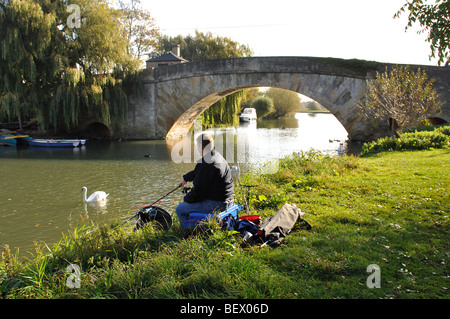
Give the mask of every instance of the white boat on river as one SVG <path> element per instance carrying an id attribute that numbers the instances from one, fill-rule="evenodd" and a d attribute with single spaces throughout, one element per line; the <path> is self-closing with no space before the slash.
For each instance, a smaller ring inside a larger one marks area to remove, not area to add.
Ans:
<path id="1" fill-rule="evenodd" d="M 257 120 L 257 114 L 255 109 L 253 108 L 245 108 L 242 112 L 240 116 L 240 121 L 245 122 L 249 122 L 255 120 Z"/>

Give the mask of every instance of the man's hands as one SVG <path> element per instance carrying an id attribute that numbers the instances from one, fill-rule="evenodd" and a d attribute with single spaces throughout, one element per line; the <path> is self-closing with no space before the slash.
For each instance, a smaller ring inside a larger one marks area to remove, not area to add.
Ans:
<path id="1" fill-rule="evenodd" d="M 179 181 L 179 186 L 183 187 L 183 186 L 187 184 L 187 181 L 186 181 L 182 178 L 180 182 Z"/>
<path id="2" fill-rule="evenodd" d="M 180 182 L 179 183 L 179 187 L 185 187 L 183 186 L 187 184 L 187 181 L 186 181 L 182 178 Z M 182 199 L 183 199 L 184 202 L 184 196 L 185 198 L 186 194 L 184 194 Z"/>

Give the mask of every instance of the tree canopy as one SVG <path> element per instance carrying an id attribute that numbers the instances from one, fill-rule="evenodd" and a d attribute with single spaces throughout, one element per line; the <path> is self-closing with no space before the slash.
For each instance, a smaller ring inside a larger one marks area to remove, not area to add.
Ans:
<path id="1" fill-rule="evenodd" d="M 252 52 L 250 48 L 229 39 L 198 32 L 193 36 L 171 38 L 160 35 L 159 30 L 149 12 L 143 9 L 139 0 L 120 0 L 115 8 L 109 0 L 71 0 L 70 4 L 65 0 L 0 0 L 0 121 L 18 121 L 36 119 L 43 132 L 69 132 L 85 119 L 95 119 L 106 125 L 118 128 L 125 121 L 128 107 L 128 96 L 136 86 L 138 74 L 143 65 L 142 57 L 148 53 L 167 52 L 173 44 L 181 44 L 182 55 L 192 61 L 205 59 L 250 56 Z M 239 105 L 245 94 L 237 93 L 227 97 L 226 103 L 221 102 L 206 114 L 215 122 L 219 120 L 234 123 L 240 110 Z"/>
<path id="2" fill-rule="evenodd" d="M 279 118 L 285 116 L 290 113 L 299 112 L 301 104 L 300 103 L 300 98 L 297 92 L 292 91 L 278 88 L 269 88 L 264 94 L 264 96 L 268 97 L 273 100 L 274 110 L 275 111 L 268 115 L 273 118 Z"/>
<path id="3" fill-rule="evenodd" d="M 130 0 L 127 2 L 119 0 L 119 8 L 123 15 L 121 19 L 125 30 L 125 35 L 128 40 L 127 52 L 142 60 L 150 52 L 155 50 L 158 46 L 158 40 L 161 35 L 155 20 L 148 11 L 142 9 L 141 2 L 140 0 Z"/>
<path id="4" fill-rule="evenodd" d="M 170 37 L 164 34 L 159 40 L 159 45 L 157 50 L 152 54 L 157 56 L 171 51 L 173 45 L 180 44 L 180 53 L 183 58 L 189 61 L 194 61 L 212 59 L 253 56 L 253 51 L 247 46 L 234 41 L 227 37 L 214 36 L 211 32 L 203 33 L 196 30 L 194 36 L 189 35 L 184 37 L 181 35 Z"/>
<path id="5" fill-rule="evenodd" d="M 427 118 L 433 112 L 439 108 L 441 104 L 435 88 L 433 86 L 433 79 L 429 79 L 427 75 L 423 70 L 419 69 L 415 72 L 406 67 L 396 67 L 391 70 L 386 69 L 384 73 L 377 72 L 376 79 L 367 81 L 368 90 L 366 93 L 364 101 L 358 104 L 362 114 L 368 121 L 380 120 L 387 124 L 390 119 L 394 119 L 399 128 L 406 128 L 415 126 L 421 121 Z"/>
<path id="6" fill-rule="evenodd" d="M 435 0 L 433 4 L 428 4 L 426 0 L 412 0 L 403 5 L 401 9 L 395 14 L 394 18 L 398 17 L 407 10 L 409 11 L 408 22 L 406 29 L 411 28 L 413 24 L 418 23 L 422 28 L 418 33 L 428 32 L 427 40 L 430 44 L 431 53 L 429 57 L 438 59 L 438 64 L 441 65 L 445 60 L 450 61 L 450 0 Z"/>
<path id="7" fill-rule="evenodd" d="M 42 64 L 46 59 L 46 50 L 49 46 L 51 35 L 55 22 L 55 15 L 51 13 L 44 13 L 39 5 L 33 1 L 11 1 L 1 0 L 0 5 L 0 46 L 1 50 L 0 59 L 0 117 L 12 118 L 20 120 L 24 116 L 33 116 L 37 111 L 37 107 L 40 97 L 38 92 L 42 82 L 39 73 Z"/>
<path id="8" fill-rule="evenodd" d="M 254 98 L 251 103 L 251 108 L 255 108 L 258 118 L 261 119 L 275 112 L 274 104 L 272 99 L 266 96 L 260 96 L 255 98 Z"/>
<path id="9" fill-rule="evenodd" d="M 140 63 L 138 54 L 130 53 L 130 41 L 123 23 L 125 16 L 123 11 L 113 8 L 107 0 L 73 0 L 70 5 L 75 5 L 78 10 L 70 11 L 66 0 L 0 0 L 0 52 L 0 119 L 7 120 L 36 117 L 42 130 L 67 131 L 76 126 L 81 118 L 96 118 L 107 125 L 120 125 L 125 118 L 127 110 L 127 97 L 124 87 L 125 78 L 138 72 Z M 76 18 L 79 23 L 70 23 Z"/>

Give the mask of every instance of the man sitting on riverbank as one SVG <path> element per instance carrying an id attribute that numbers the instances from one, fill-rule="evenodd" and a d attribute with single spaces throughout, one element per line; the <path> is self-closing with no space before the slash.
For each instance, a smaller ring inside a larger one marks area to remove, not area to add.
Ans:
<path id="1" fill-rule="evenodd" d="M 183 226 L 185 220 L 189 218 L 189 213 L 203 213 L 207 214 L 225 210 L 228 204 L 232 203 L 234 191 L 234 186 L 230 168 L 228 164 L 221 154 L 214 149 L 214 142 L 212 136 L 204 133 L 196 139 L 198 149 L 202 156 L 201 160 L 197 163 L 194 170 L 185 174 L 179 184 L 180 186 L 184 186 L 187 182 L 192 181 L 194 187 L 183 197 L 183 201 L 176 208 L 176 212 L 181 225 Z"/>

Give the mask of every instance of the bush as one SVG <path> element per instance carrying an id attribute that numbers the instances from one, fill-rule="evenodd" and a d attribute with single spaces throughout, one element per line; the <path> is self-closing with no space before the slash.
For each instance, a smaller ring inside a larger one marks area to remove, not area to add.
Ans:
<path id="1" fill-rule="evenodd" d="M 444 125 L 446 126 L 441 126 L 436 129 L 436 131 L 441 133 L 447 136 L 450 136 L 450 125 Z"/>
<path id="2" fill-rule="evenodd" d="M 399 138 L 389 137 L 381 138 L 374 142 L 364 143 L 362 150 L 361 155 L 385 151 L 417 150 L 421 150 L 435 148 L 444 148 L 450 143 L 450 126 L 442 126 L 444 127 L 439 127 L 432 131 L 418 131 L 402 133 Z"/>
<path id="3" fill-rule="evenodd" d="M 399 140 L 399 149 L 409 149 L 411 150 L 418 149 L 443 148 L 448 142 L 448 137 L 440 132 L 435 131 L 433 132 L 422 132 L 406 133 L 402 134 Z"/>
<path id="4" fill-rule="evenodd" d="M 256 97 L 251 103 L 251 108 L 255 108 L 258 118 L 262 118 L 267 116 L 275 112 L 274 104 L 272 99 L 268 97 L 260 96 L 261 97 Z"/>
<path id="5" fill-rule="evenodd" d="M 424 125 L 422 126 L 420 125 L 416 127 L 411 128 L 407 128 L 401 131 L 403 132 L 401 133 L 421 132 L 422 131 L 441 131 L 439 132 L 446 134 L 444 135 L 449 135 L 450 133 L 450 126 L 449 124 L 446 124 L 442 125 Z"/>

